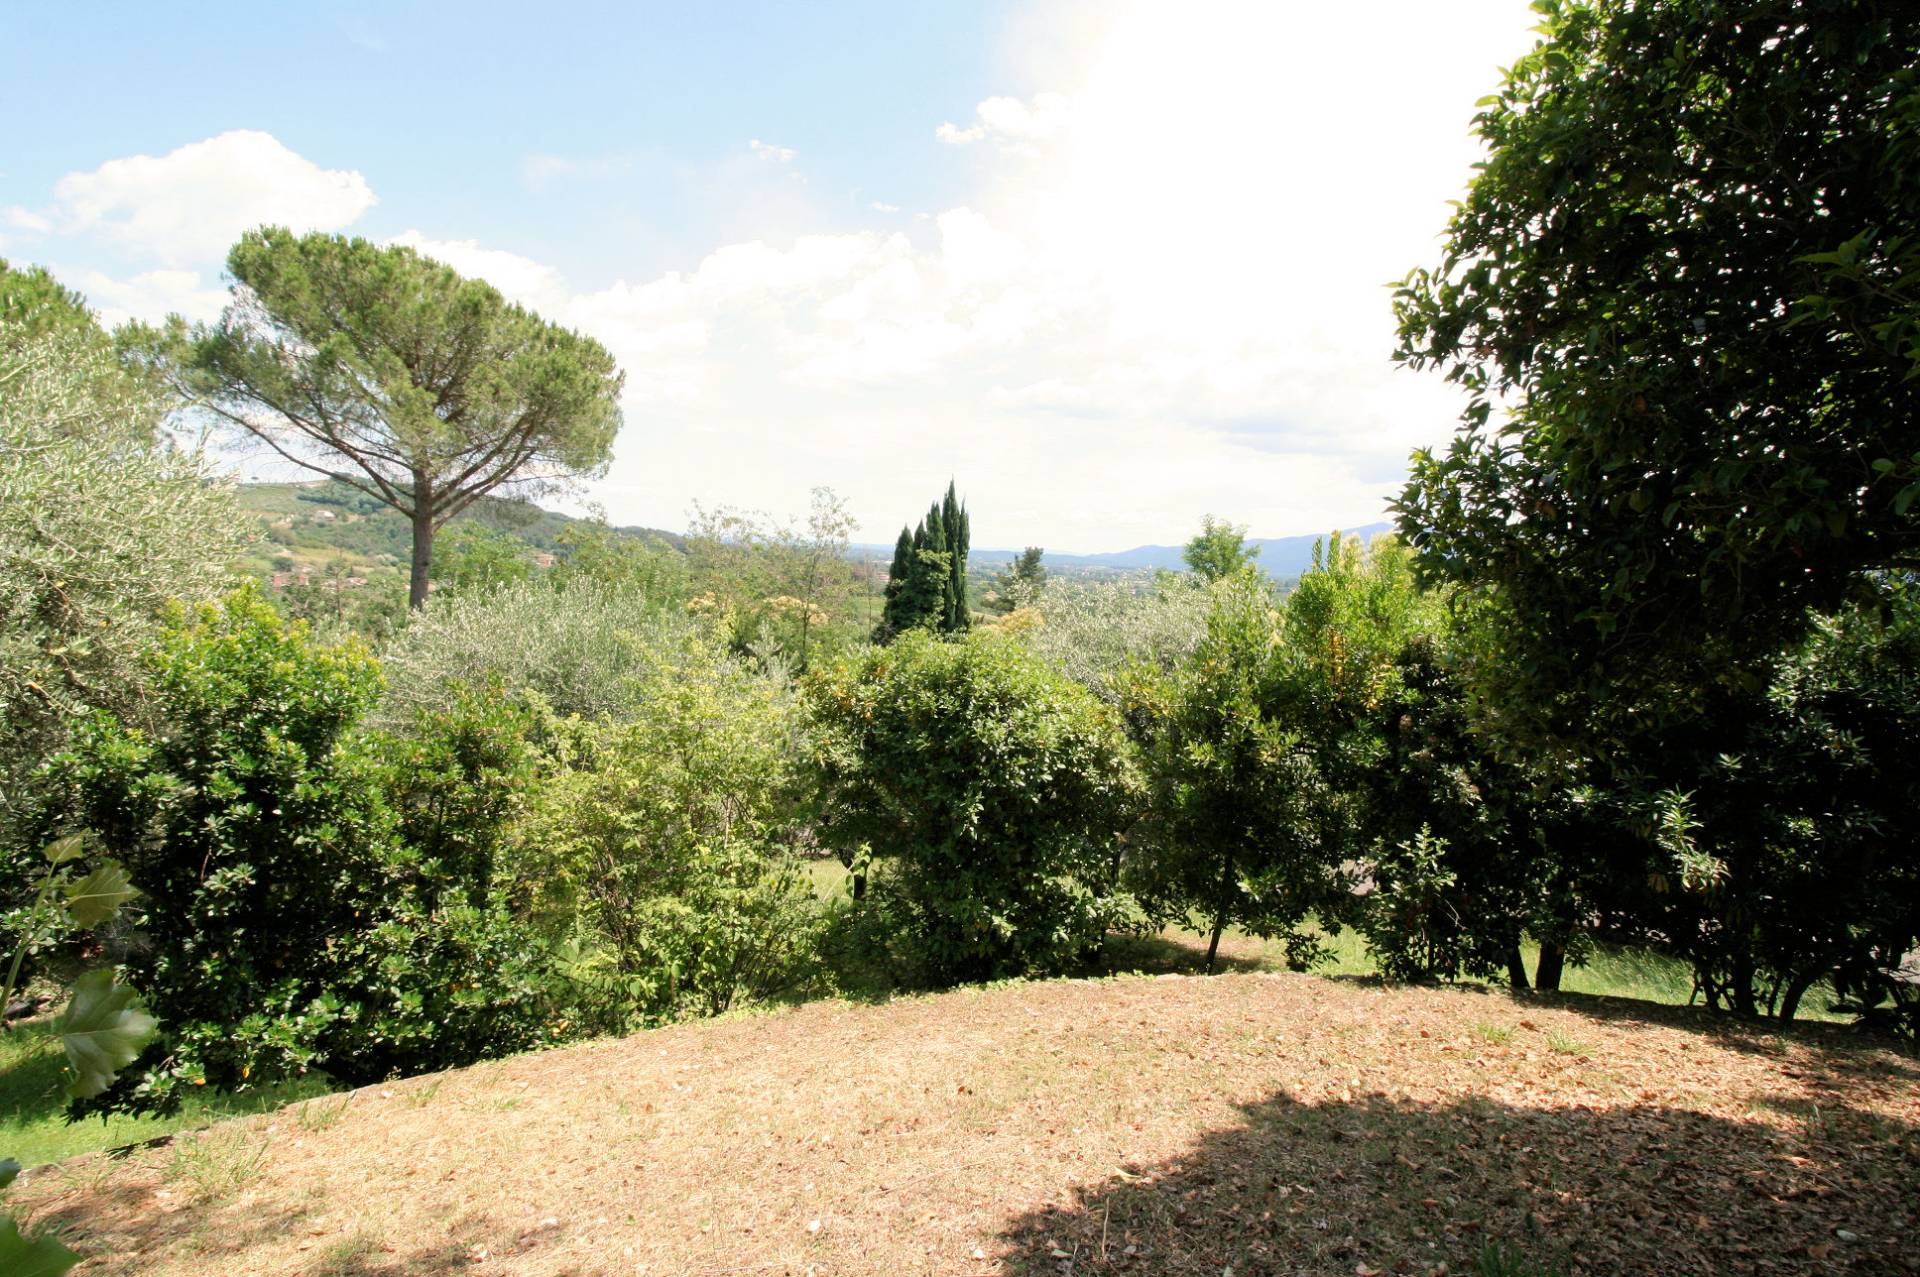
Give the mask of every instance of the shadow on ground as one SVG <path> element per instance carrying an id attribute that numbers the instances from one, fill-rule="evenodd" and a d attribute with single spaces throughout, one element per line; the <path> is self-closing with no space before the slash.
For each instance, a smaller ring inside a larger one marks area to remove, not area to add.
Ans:
<path id="1" fill-rule="evenodd" d="M 1825 1108 L 1780 1127 L 1658 1107 L 1526 1109 L 1474 1098 L 1431 1105 L 1379 1096 L 1305 1105 L 1279 1093 L 1244 1109 L 1245 1123 L 1206 1135 L 1190 1154 L 1162 1165 L 1121 1167 L 1107 1181 L 1078 1188 L 1070 1202 L 1023 1215 L 1004 1232 L 1010 1272 L 1026 1274 L 1134 1273 L 1217 1277 L 1224 1273 L 1489 1274 L 1920 1273 L 1920 1132 L 1845 1108 Z"/>
<path id="2" fill-rule="evenodd" d="M 1673 1006 L 1637 999 L 1578 993 L 1511 993 L 1496 990 L 1497 995 L 1571 1011 L 1602 1023 L 1664 1026 L 1696 1032 L 1712 1039 L 1715 1044 L 1740 1053 L 1784 1058 L 1793 1054 L 1798 1062 L 1830 1075 L 1836 1083 L 1872 1076 L 1920 1083 L 1920 1058 L 1916 1058 L 1913 1045 L 1874 1031 L 1843 1024 L 1802 1021 L 1784 1025 L 1774 1020 L 1751 1018 L 1698 1006 Z"/>
<path id="3" fill-rule="evenodd" d="M 515 1236 L 486 1214 L 475 1212 L 453 1219 L 430 1240 L 411 1238 L 400 1244 L 364 1227 L 340 1231 L 316 1228 L 306 1210 L 278 1203 L 265 1207 L 247 1200 L 190 1200 L 157 1210 L 154 1184 L 124 1179 L 83 1192 L 30 1219 L 31 1232 L 52 1231 L 90 1262 L 82 1271 L 107 1277 L 130 1277 L 148 1271 L 150 1258 L 164 1256 L 173 1262 L 192 1255 L 209 1272 L 238 1274 L 262 1271 L 262 1253 L 271 1254 L 292 1239 L 301 1247 L 293 1270 L 316 1277 L 445 1277 L 476 1272 L 476 1265 L 511 1264 L 538 1250 L 547 1239 L 537 1232 Z M 557 1277 L 573 1277 L 578 1268 L 560 1269 Z"/>
<path id="4" fill-rule="evenodd" d="M 1188 937 L 1180 933 L 1163 933 L 1149 936 L 1116 934 L 1108 937 L 1095 966 L 1100 974 L 1129 973 L 1154 974 L 1198 974 L 1206 971 L 1205 939 Z M 1259 958 L 1232 953 L 1223 948 L 1216 956 L 1216 972 L 1252 972 L 1268 969 Z"/>
<path id="5" fill-rule="evenodd" d="M 1879 1031 L 1850 1025 L 1804 1020 L 1787 1023 L 1694 1005 L 1673 1005 L 1640 998 L 1578 992 L 1513 990 L 1502 985 L 1465 981 L 1441 986 L 1452 992 L 1482 997 L 1522 1008 L 1552 1008 L 1575 1013 L 1599 1023 L 1622 1027 L 1657 1026 L 1695 1033 L 1728 1050 L 1781 1060 L 1783 1071 L 1796 1077 L 1804 1074 L 1823 1086 L 1841 1088 L 1863 1079 L 1876 1078 L 1920 1084 L 1920 1054 L 1915 1045 Z M 1378 975 L 1314 973 L 1318 978 L 1346 985 L 1388 987 Z"/>

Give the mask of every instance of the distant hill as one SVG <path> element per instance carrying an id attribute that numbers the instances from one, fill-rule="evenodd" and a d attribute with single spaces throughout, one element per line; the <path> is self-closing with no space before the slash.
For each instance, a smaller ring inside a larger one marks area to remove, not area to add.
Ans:
<path id="1" fill-rule="evenodd" d="M 1121 551 L 1079 555 L 1046 553 L 1043 560 L 1050 569 L 1089 571 L 1120 571 L 1185 570 L 1181 545 L 1144 545 Z M 1310 567 L 1314 543 L 1326 540 L 1325 533 L 1276 538 L 1249 538 L 1248 545 L 1259 548 L 1258 565 L 1275 579 L 1297 577 Z M 996 569 L 1009 562 L 1020 551 L 1000 549 L 973 549 L 969 556 L 971 567 Z M 1344 530 L 1344 534 L 1365 539 L 1393 529 L 1390 523 L 1378 522 Z M 893 546 L 858 547 L 881 557 L 891 557 Z"/>
<path id="2" fill-rule="evenodd" d="M 405 517 L 370 496 L 335 480 L 246 484 L 239 485 L 240 504 L 262 517 L 267 540 L 256 567 L 266 573 L 276 560 L 289 560 L 315 568 L 334 564 L 371 576 L 403 570 L 410 556 L 411 529 Z M 578 519 L 522 501 L 484 496 L 454 520 L 485 525 L 523 540 L 535 552 L 553 552 L 563 531 Z M 1181 545 L 1141 545 L 1128 550 L 1080 555 L 1045 553 L 1048 569 L 1068 575 L 1087 576 L 1184 569 Z M 1249 540 L 1260 552 L 1256 563 L 1276 580 L 1297 577 L 1310 565 L 1313 546 L 1324 534 Z M 969 565 L 977 572 L 993 572 L 1008 563 L 1019 551 L 989 548 L 972 550 Z M 685 549 L 683 534 L 631 525 L 615 530 Z M 852 545 L 851 558 L 890 561 L 893 545 Z M 1364 538 L 1390 530 L 1391 524 L 1380 522 L 1345 531 Z"/>
<path id="3" fill-rule="evenodd" d="M 338 564 L 370 575 L 403 569 L 410 557 L 412 532 L 406 517 L 363 492 L 331 479 L 307 482 L 243 483 L 238 490 L 241 505 L 263 519 L 267 543 L 261 557 L 266 560 L 288 559 L 307 565 Z M 535 552 L 554 550 L 564 529 L 579 520 L 526 502 L 483 496 L 453 521 L 486 525 L 524 541 Z M 659 540 L 681 549 L 685 540 L 677 533 L 638 527 L 621 527 L 615 531 Z"/>

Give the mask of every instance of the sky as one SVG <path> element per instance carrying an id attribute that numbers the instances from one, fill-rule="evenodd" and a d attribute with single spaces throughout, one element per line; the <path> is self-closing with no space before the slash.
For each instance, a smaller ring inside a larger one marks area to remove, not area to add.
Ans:
<path id="1" fill-rule="evenodd" d="M 829 484 L 862 521 L 857 539 L 887 543 L 953 479 L 970 505 L 975 545 L 1088 552 L 1186 540 L 1209 512 L 1273 537 L 1376 522 L 1402 483 L 1410 450 L 1447 441 L 1461 406 L 1456 390 L 1393 364 L 1392 280 L 1439 259 L 1446 216 L 1472 176 L 1474 105 L 1534 39 L 1527 0 L 1378 0 L 1334 5 L 1286 0 L 816 0 L 810 3 L 168 5 L 13 3 L 0 7 L 0 43 L 10 50 L 0 113 L 18 123 L 0 144 L 0 257 L 47 266 L 107 319 L 216 318 L 228 298 L 223 257 L 242 231 L 265 222 L 410 245 L 605 343 L 625 370 L 624 423 L 608 473 L 558 505 L 602 509 L 614 523 L 682 529 L 694 502 L 794 513 Z"/>

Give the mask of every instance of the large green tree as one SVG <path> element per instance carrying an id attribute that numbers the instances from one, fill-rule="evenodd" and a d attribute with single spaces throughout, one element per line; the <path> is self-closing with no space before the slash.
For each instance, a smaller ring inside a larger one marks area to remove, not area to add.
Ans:
<path id="1" fill-rule="evenodd" d="M 1202 530 L 1185 544 L 1182 555 L 1189 568 L 1212 582 L 1220 581 L 1234 574 L 1258 557 L 1259 547 L 1245 545 L 1246 528 L 1208 514 L 1203 517 Z"/>
<path id="2" fill-rule="evenodd" d="M 54 331 L 78 333 L 103 342 L 106 337 L 80 294 L 60 284 L 45 268 L 32 265 L 13 267 L 0 258 L 0 322 L 5 325 L 4 341 L 11 345 Z"/>
<path id="3" fill-rule="evenodd" d="M 1018 555 L 994 579 L 991 594 L 985 602 L 989 610 L 1003 614 L 1010 613 L 1018 608 L 1032 606 L 1044 590 L 1048 575 L 1043 559 L 1044 549 L 1037 546 L 1028 546 Z"/>
<path id="4" fill-rule="evenodd" d="M 1061 969 L 1086 958 L 1112 929 L 1139 923 L 1138 909 L 1112 882 L 1122 833 L 1134 819 L 1140 781 L 1114 714 L 1023 646 L 985 631 L 945 642 L 924 628 L 909 632 L 888 649 L 872 649 L 816 670 L 804 684 L 812 719 L 821 838 L 858 872 L 876 864 L 871 903 L 887 925 L 884 947 L 912 977 L 939 985 Z"/>
<path id="5" fill-rule="evenodd" d="M 247 233 L 228 256 L 234 298 L 217 324 L 189 329 L 174 320 L 167 340 L 153 342 L 165 364 L 205 408 L 294 464 L 357 488 L 407 515 L 412 522 L 411 606 L 419 608 L 427 598 L 435 534 L 448 520 L 486 493 L 511 485 L 521 490 L 603 470 L 621 420 L 617 399 L 624 378 L 600 343 L 505 301 L 495 289 L 402 246 L 267 227 Z"/>
<path id="6" fill-rule="evenodd" d="M 1537 737 L 1627 739 L 1650 724 L 1699 711 L 1721 686 L 1757 687 L 1771 658 L 1862 582 L 1862 570 L 1920 564 L 1920 53 L 1920 7 L 1873 0 L 1541 0 L 1543 40 L 1516 64 L 1474 122 L 1489 155 L 1450 224 L 1442 261 L 1407 278 L 1398 295 L 1402 361 L 1442 370 L 1469 393 L 1462 434 L 1443 452 L 1418 454 L 1398 512 L 1425 570 L 1497 602 L 1503 650 L 1484 672 L 1501 684 L 1508 725 Z"/>

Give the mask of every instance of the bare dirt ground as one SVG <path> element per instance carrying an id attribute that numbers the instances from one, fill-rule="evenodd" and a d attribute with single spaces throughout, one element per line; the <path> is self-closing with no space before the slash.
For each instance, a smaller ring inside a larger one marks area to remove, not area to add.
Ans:
<path id="1" fill-rule="evenodd" d="M 84 1158 L 29 1174 L 14 1194 L 36 1223 L 63 1226 L 88 1275 L 647 1274 L 1071 1274 L 1464 1273 L 1497 1248 L 1519 1273 L 1918 1273 L 1920 1260 L 1920 1062 L 1837 1030 L 1805 1029 L 1783 1036 L 1629 1002 L 1380 987 L 1300 976 L 1239 974 L 1023 984 L 868 1006 L 824 1002 L 768 1016 L 693 1024 L 395 1083 L 227 1124 L 172 1146 Z"/>

